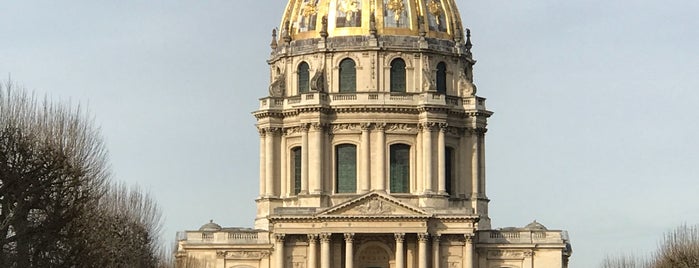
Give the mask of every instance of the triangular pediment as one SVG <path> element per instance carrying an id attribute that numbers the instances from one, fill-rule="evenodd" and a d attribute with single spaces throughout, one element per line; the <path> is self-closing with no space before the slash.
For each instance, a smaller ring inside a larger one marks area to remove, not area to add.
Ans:
<path id="1" fill-rule="evenodd" d="M 319 217 L 355 216 L 360 217 L 390 217 L 394 216 L 409 217 L 426 217 L 430 216 L 424 210 L 403 202 L 389 195 L 377 192 L 373 192 L 337 205 L 317 215 Z"/>

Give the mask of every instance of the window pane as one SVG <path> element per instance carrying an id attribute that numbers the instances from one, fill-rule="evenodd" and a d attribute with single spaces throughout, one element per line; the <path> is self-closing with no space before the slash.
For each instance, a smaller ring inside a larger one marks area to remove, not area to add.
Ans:
<path id="1" fill-rule="evenodd" d="M 301 156 L 301 152 L 302 152 L 300 147 L 295 147 L 297 148 L 292 149 L 292 161 L 294 185 L 294 191 L 293 189 L 294 194 L 298 195 L 301 190 L 301 163 L 302 161 Z"/>
<path id="2" fill-rule="evenodd" d="M 390 193 L 408 193 L 410 186 L 409 182 L 410 178 L 410 146 L 403 144 L 398 144 L 390 146 Z"/>
<path id="3" fill-rule="evenodd" d="M 451 147 L 447 147 L 445 150 L 445 175 L 446 191 L 449 195 L 453 195 L 452 188 L 453 190 L 454 178 L 453 170 L 454 158 L 453 150 Z"/>
<path id="4" fill-rule="evenodd" d="M 299 65 L 298 70 L 298 87 L 299 93 L 308 93 L 309 91 L 309 65 L 304 62 Z"/>
<path id="5" fill-rule="evenodd" d="M 340 145 L 336 147 L 336 177 L 337 193 L 356 193 L 356 176 L 357 172 L 356 161 L 356 146 L 352 145 Z"/>
<path id="6" fill-rule="evenodd" d="M 437 66 L 437 73 L 436 82 L 437 90 L 438 92 L 446 94 L 447 88 L 447 81 L 446 76 L 447 76 L 446 72 L 447 70 L 446 65 L 444 62 L 440 62 Z"/>
<path id="7" fill-rule="evenodd" d="M 406 65 L 404 60 L 400 59 L 396 59 L 391 62 L 390 85 L 390 92 L 406 92 Z"/>
<path id="8" fill-rule="evenodd" d="M 356 92 L 356 65 L 354 61 L 350 59 L 344 59 L 340 64 L 340 68 L 339 77 L 340 75 L 339 84 L 340 87 L 339 92 L 342 93 L 351 93 Z"/>

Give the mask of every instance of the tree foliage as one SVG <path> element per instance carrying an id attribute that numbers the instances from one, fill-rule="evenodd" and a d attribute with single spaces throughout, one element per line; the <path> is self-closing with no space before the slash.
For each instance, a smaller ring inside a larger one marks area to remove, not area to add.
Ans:
<path id="1" fill-rule="evenodd" d="M 665 234 L 657 251 L 648 259 L 632 256 L 627 256 L 607 257 L 602 263 L 601 268 L 695 268 L 699 267 L 699 225 L 689 226 L 683 225 Z"/>
<path id="2" fill-rule="evenodd" d="M 139 189 L 111 182 L 107 151 L 97 128 L 81 109 L 37 99 L 12 83 L 7 82 L 0 86 L 0 267 L 154 267 L 158 263 L 160 251 L 159 244 L 160 213 L 155 202 Z"/>

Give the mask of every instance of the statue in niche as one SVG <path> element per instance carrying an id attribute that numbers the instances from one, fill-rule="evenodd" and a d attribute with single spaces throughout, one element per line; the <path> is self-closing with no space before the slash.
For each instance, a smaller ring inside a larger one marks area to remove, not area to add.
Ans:
<path id="1" fill-rule="evenodd" d="M 433 72 L 430 68 L 429 59 L 427 56 L 423 56 L 423 66 L 422 70 L 423 82 L 423 89 L 426 91 L 436 91 L 436 86 L 434 82 Z"/>
<path id="2" fill-rule="evenodd" d="M 462 96 L 472 96 L 476 94 L 476 87 L 472 82 L 467 79 L 466 75 L 462 73 L 462 74 L 459 75 L 458 86 L 459 91 L 462 93 Z"/>
<path id="3" fill-rule="evenodd" d="M 277 75 L 274 77 L 272 82 L 269 87 L 269 93 L 271 97 L 283 97 L 285 93 L 286 89 L 286 77 L 285 72 L 280 71 L 280 69 L 277 69 Z"/>
<path id="4" fill-rule="evenodd" d="M 318 65 L 319 66 L 314 73 L 313 77 L 311 78 L 310 85 L 310 89 L 313 91 L 321 92 L 325 92 L 325 83 L 324 66 L 324 62 L 322 59 Z"/>

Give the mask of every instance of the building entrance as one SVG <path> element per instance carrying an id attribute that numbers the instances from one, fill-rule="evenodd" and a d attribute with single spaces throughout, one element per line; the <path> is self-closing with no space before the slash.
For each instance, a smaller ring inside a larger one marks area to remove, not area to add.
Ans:
<path id="1" fill-rule="evenodd" d="M 372 243 L 360 250 L 357 256 L 357 263 L 359 268 L 389 268 L 389 263 L 391 259 L 390 249 L 386 245 L 379 243 Z"/>

